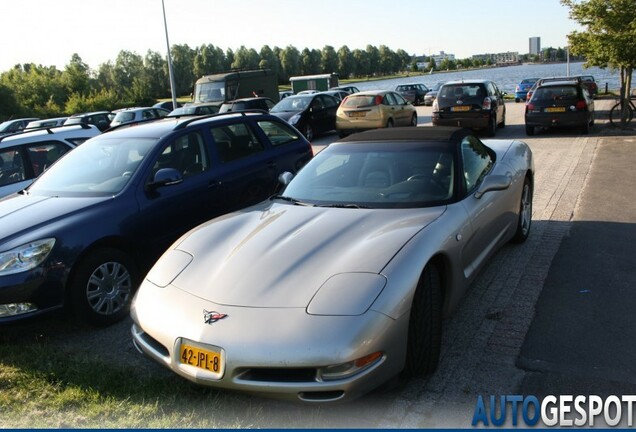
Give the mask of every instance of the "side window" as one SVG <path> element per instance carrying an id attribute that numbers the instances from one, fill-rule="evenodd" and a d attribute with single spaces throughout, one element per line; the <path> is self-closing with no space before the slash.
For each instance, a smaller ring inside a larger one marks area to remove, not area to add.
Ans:
<path id="1" fill-rule="evenodd" d="M 68 146 L 60 142 L 50 141 L 48 142 L 41 142 L 27 147 L 28 155 L 33 171 L 35 177 L 38 176 L 64 154 L 71 149 Z"/>
<path id="2" fill-rule="evenodd" d="M 180 171 L 185 178 L 207 170 L 209 166 L 208 159 L 203 138 L 199 132 L 191 132 L 191 133 L 178 137 L 166 147 L 158 159 L 154 166 L 153 173 L 159 169 L 164 168 L 174 168 Z"/>
<path id="3" fill-rule="evenodd" d="M 336 99 L 335 101 L 335 98 L 324 97 L 326 98 L 323 98 L 323 103 L 326 108 L 334 107 L 338 106 L 338 103 Z"/>
<path id="4" fill-rule="evenodd" d="M 243 123 L 220 126 L 211 128 L 211 133 L 214 139 L 217 152 L 220 157 L 222 162 L 226 163 L 239 159 L 264 151 L 264 147 L 247 125 Z"/>
<path id="5" fill-rule="evenodd" d="M 468 136 L 461 142 L 461 151 L 463 163 L 463 171 L 466 190 L 468 193 L 472 192 L 481 181 L 485 175 L 487 175 L 493 165 L 494 161 L 484 145 L 476 138 L 472 136 Z"/>
<path id="6" fill-rule="evenodd" d="M 394 97 L 396 101 L 397 105 L 406 105 L 407 103 L 405 99 L 399 94 L 393 94 Z"/>
<path id="7" fill-rule="evenodd" d="M 387 93 L 384 98 L 383 100 L 383 104 L 386 105 L 396 105 L 396 101 L 393 94 L 391 93 Z"/>
<path id="8" fill-rule="evenodd" d="M 26 177 L 23 156 L 17 147 L 0 150 L 0 186 L 15 183 L 26 179 Z"/>
<path id="9" fill-rule="evenodd" d="M 257 122 L 257 124 L 264 132 L 273 146 L 283 145 L 298 140 L 299 138 L 298 134 L 285 124 L 266 120 Z"/>

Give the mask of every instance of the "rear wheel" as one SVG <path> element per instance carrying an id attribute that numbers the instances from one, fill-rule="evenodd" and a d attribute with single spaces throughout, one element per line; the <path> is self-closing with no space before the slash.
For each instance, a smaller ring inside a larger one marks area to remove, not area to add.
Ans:
<path id="1" fill-rule="evenodd" d="M 512 242 L 519 243 L 523 243 L 528 238 L 531 226 L 532 216 L 532 207 L 533 193 L 532 182 L 527 176 L 524 181 L 520 202 L 518 223 L 516 232 Z"/>
<path id="2" fill-rule="evenodd" d="M 394 125 L 393 120 L 391 119 L 389 119 L 386 126 L 388 128 L 392 128 Z"/>
<path id="3" fill-rule="evenodd" d="M 526 135 L 530 136 L 534 135 L 535 131 L 535 130 L 534 126 L 526 125 L 525 127 Z"/>
<path id="4" fill-rule="evenodd" d="M 493 137 L 496 135 L 497 123 L 496 116 L 494 116 L 490 118 L 488 125 L 487 134 L 489 137 Z"/>
<path id="5" fill-rule="evenodd" d="M 94 250 L 78 264 L 70 282 L 70 299 L 73 311 L 83 321 L 96 325 L 107 325 L 119 321 L 128 315 L 133 295 L 139 281 L 139 274 L 135 264 L 128 254 L 116 249 L 108 248 Z"/>
<path id="6" fill-rule="evenodd" d="M 416 127 L 418 123 L 418 118 L 416 113 L 415 112 L 412 116 L 410 124 L 410 126 L 412 126 Z"/>
<path id="7" fill-rule="evenodd" d="M 441 280 L 438 268 L 430 262 L 424 269 L 420 278 L 412 303 L 409 321 L 406 360 L 405 367 L 402 373 L 403 377 L 422 377 L 433 373 L 438 366 L 441 344 L 442 320 L 442 293 Z"/>

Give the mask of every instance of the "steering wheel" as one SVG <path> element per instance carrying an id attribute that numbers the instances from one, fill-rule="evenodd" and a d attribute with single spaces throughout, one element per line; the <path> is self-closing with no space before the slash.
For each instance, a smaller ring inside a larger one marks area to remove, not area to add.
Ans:
<path id="1" fill-rule="evenodd" d="M 439 190 L 436 192 L 440 195 L 445 195 L 448 193 L 448 189 L 441 181 L 441 180 L 433 175 L 419 173 L 421 174 L 416 174 L 408 177 L 406 181 L 414 181 L 418 180 L 429 181 L 433 186 Z"/>
<path id="2" fill-rule="evenodd" d="M 124 177 L 128 177 L 132 176 L 133 171 L 126 171 L 120 176 Z"/>

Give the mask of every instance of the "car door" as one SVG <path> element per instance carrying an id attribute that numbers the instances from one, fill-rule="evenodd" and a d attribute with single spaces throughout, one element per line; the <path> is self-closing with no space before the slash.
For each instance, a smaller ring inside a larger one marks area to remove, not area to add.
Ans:
<path id="1" fill-rule="evenodd" d="M 496 105 L 497 119 L 498 123 L 502 122 L 505 117 L 505 103 L 502 92 L 499 89 L 494 82 L 489 82 L 488 85 L 489 93 L 491 94 L 491 98 Z"/>
<path id="2" fill-rule="evenodd" d="M 209 141 L 206 141 L 204 131 L 196 128 L 167 139 L 156 154 L 145 162 L 143 180 L 138 184 L 136 195 L 139 207 L 139 213 L 136 223 L 137 230 L 149 233 L 147 237 L 148 247 L 154 251 L 164 249 L 174 240 L 191 228 L 224 212 L 226 208 L 216 175 L 217 167 L 213 166 L 209 154 Z M 155 175 L 159 169 L 170 168 L 178 171 L 181 179 L 173 184 L 157 187 L 151 186 Z"/>
<path id="3" fill-rule="evenodd" d="M 330 130 L 330 123 L 328 114 L 326 109 L 324 105 L 324 99 L 322 95 L 316 95 L 313 99 L 311 103 L 309 108 L 310 124 L 314 126 L 315 133 L 321 133 L 327 130 Z"/>
<path id="4" fill-rule="evenodd" d="M 395 105 L 395 126 L 409 126 L 411 119 L 411 111 L 407 108 L 408 102 L 399 94 L 394 92 L 390 94 L 393 96 Z"/>
<path id="5" fill-rule="evenodd" d="M 481 143 L 476 137 L 469 135 L 460 144 L 460 153 L 463 185 L 460 185 L 464 191 L 464 198 L 461 202 L 468 214 L 472 230 L 469 238 L 464 239 L 461 259 L 465 275 L 468 279 L 472 273 L 476 271 L 501 241 L 506 231 L 509 219 L 504 218 L 507 213 L 505 206 L 505 200 L 501 199 L 505 191 L 494 191 L 486 193 L 477 199 L 475 193 L 484 179 L 491 171 L 495 163 L 494 154 Z"/>

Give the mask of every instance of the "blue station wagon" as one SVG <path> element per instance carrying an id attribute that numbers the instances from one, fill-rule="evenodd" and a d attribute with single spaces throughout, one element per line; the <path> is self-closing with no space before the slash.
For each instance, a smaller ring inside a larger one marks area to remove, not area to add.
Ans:
<path id="1" fill-rule="evenodd" d="M 278 184 L 278 174 L 287 171 L 297 172 L 312 156 L 311 145 L 297 130 L 278 118 L 261 112 L 238 112 L 225 114 L 190 118 L 166 119 L 133 127 L 125 126 L 89 140 L 69 153 L 46 171 L 26 190 L 0 200 L 0 323 L 19 320 L 66 306 L 80 319 L 98 325 L 110 324 L 126 316 L 135 290 L 144 274 L 169 245 L 191 228 L 212 218 L 257 202 L 273 194 Z"/>

